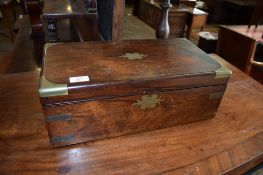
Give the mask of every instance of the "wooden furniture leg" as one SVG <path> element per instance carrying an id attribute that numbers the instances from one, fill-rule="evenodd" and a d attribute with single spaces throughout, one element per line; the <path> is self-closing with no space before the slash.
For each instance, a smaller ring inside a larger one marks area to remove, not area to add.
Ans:
<path id="1" fill-rule="evenodd" d="M 89 13 L 90 12 L 97 11 L 97 0 L 84 0 L 84 2 L 86 5 L 86 7 Z"/>
<path id="2" fill-rule="evenodd" d="M 48 29 L 48 41 L 51 42 L 59 42 L 60 40 L 57 29 L 57 21 L 55 20 L 49 20 L 47 21 L 48 25 L 47 27 Z"/>
<path id="3" fill-rule="evenodd" d="M 246 72 L 249 76 L 251 71 L 252 65 L 251 63 L 253 63 L 255 53 L 257 45 L 257 42 L 254 40 L 252 40 L 251 43 L 249 50 L 248 61 L 247 59 L 245 70 L 245 74 Z"/>
<path id="4" fill-rule="evenodd" d="M 99 30 L 101 35 L 104 40 L 114 40 L 114 41 L 123 39 L 122 38 L 123 28 L 123 19 L 124 13 L 125 1 L 123 0 L 110 0 L 112 1 L 106 0 L 99 0 L 98 3 L 98 16 Z"/>
<path id="5" fill-rule="evenodd" d="M 25 1 L 27 0 L 20 0 L 20 1 L 22 8 L 24 14 L 28 14 L 26 2 Z"/>
<path id="6" fill-rule="evenodd" d="M 200 31 L 202 31 L 204 26 L 206 25 L 207 15 L 199 15 L 191 14 L 188 20 L 189 20 L 188 25 L 188 27 L 186 32 L 186 36 L 189 40 L 192 30 L 196 28 L 200 28 Z"/>
<path id="7" fill-rule="evenodd" d="M 34 46 L 34 53 L 36 61 L 39 64 L 37 65 L 41 65 L 43 54 L 44 37 L 43 26 L 41 17 L 42 11 L 42 7 L 41 3 L 37 0 L 25 0 L 26 5 L 27 9 L 26 10 L 29 16 L 31 25 L 31 39 L 33 40 Z"/>
<path id="8" fill-rule="evenodd" d="M 112 40 L 117 41 L 117 40 L 121 40 L 122 38 L 123 28 L 123 24 L 124 8 L 125 4 L 123 0 L 114 0 L 113 14 L 112 27 Z"/>

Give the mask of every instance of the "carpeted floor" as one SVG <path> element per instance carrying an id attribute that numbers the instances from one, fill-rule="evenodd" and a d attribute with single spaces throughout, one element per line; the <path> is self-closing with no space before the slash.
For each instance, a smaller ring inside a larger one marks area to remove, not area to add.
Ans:
<path id="1" fill-rule="evenodd" d="M 124 32 L 123 37 L 124 40 L 130 40 L 135 39 L 133 40 L 140 39 L 155 39 L 155 30 L 143 22 L 132 14 L 132 8 L 130 7 L 126 7 L 125 12 L 123 32 Z"/>

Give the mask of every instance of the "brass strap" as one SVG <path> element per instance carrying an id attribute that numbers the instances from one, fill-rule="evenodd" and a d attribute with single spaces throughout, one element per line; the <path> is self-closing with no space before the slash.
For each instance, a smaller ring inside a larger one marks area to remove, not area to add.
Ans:
<path id="1" fill-rule="evenodd" d="M 72 119 L 71 115 L 69 114 L 64 114 L 62 115 L 58 115 L 46 116 L 45 120 L 46 122 L 47 123 L 58 122 L 71 121 Z"/>
<path id="2" fill-rule="evenodd" d="M 73 139 L 74 139 L 75 135 L 74 137 L 74 134 L 68 134 L 70 135 L 60 136 L 55 136 L 50 138 L 50 142 L 55 146 L 60 143 L 69 142 Z"/>

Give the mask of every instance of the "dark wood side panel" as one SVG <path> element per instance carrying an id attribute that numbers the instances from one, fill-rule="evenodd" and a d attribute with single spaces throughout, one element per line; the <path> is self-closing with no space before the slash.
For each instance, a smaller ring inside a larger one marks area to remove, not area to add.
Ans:
<path id="1" fill-rule="evenodd" d="M 214 116 L 218 108 L 226 87 L 225 85 L 200 88 L 196 88 L 185 90 L 162 92 L 164 93 L 156 93 L 160 103 L 157 103 L 155 107 L 142 110 L 138 104 L 142 99 L 142 95 L 138 95 L 126 97 L 98 100 L 77 104 L 44 108 L 45 114 L 49 119 L 53 117 L 53 122 L 48 120 L 47 125 L 52 145 L 56 147 L 66 145 L 118 136 L 135 133 L 182 124 L 208 119 Z M 62 121 L 58 120 L 58 115 L 62 115 Z M 149 94 L 148 97 L 153 97 L 153 94 Z M 67 115 L 71 115 L 71 120 Z"/>
<path id="2" fill-rule="evenodd" d="M 220 26 L 219 31 L 219 37 L 217 47 L 217 54 L 221 57 L 228 61 L 230 63 L 242 70 L 245 70 L 247 64 L 252 56 L 251 49 L 251 45 L 253 45 L 254 40 L 250 38 L 240 34 L 223 26 Z"/>
<path id="3" fill-rule="evenodd" d="M 34 54 L 36 61 L 38 65 L 41 65 L 42 61 L 43 54 L 44 38 L 44 34 L 42 21 L 41 17 L 43 4 L 36 0 L 25 0 L 26 5 L 28 14 L 30 19 L 31 27 L 31 39 L 33 40 L 34 46 Z"/>

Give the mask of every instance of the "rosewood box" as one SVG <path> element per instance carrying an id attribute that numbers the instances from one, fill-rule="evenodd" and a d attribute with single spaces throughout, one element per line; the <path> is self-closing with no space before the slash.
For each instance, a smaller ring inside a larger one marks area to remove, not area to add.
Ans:
<path id="1" fill-rule="evenodd" d="M 113 42 L 65 43 L 46 45 L 43 67 L 41 74 L 39 93 L 45 116 L 45 120 L 49 134 L 51 144 L 55 147 L 73 144 L 141 132 L 208 119 L 214 117 L 224 94 L 231 71 L 216 62 L 186 39 L 171 39 L 169 40 L 148 40 Z"/>

